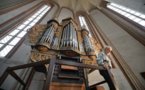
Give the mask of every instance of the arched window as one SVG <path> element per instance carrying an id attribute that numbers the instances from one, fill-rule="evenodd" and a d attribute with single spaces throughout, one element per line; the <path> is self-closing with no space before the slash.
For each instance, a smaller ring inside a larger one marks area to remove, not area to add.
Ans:
<path id="1" fill-rule="evenodd" d="M 89 37 L 93 37 L 91 36 L 91 32 L 90 31 L 87 23 L 85 17 L 80 15 L 79 18 L 80 23 L 81 27 L 82 28 L 83 28 L 89 31 Z"/>
<path id="2" fill-rule="evenodd" d="M 107 8 L 108 8 L 126 17 L 135 22 L 144 27 L 145 27 L 145 14 L 141 13 L 136 11 L 123 6 L 113 3 L 109 3 L 107 6 Z"/>
<path id="3" fill-rule="evenodd" d="M 79 16 L 79 19 L 81 27 L 86 29 L 89 30 L 88 26 L 84 17 L 83 16 Z"/>
<path id="4" fill-rule="evenodd" d="M 47 13 L 50 8 L 50 6 L 45 5 L 43 6 L 35 13 L 29 18 L 22 23 L 17 26 L 14 30 L 12 30 L 9 32 L 4 36 L 0 38 L 0 57 L 4 57 L 16 46 L 23 37 L 27 34 L 27 30 L 33 26 Z"/>

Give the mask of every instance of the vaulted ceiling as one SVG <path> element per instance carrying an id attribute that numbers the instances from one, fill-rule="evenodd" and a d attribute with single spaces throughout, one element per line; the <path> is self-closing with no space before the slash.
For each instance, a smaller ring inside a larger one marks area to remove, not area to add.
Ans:
<path id="1" fill-rule="evenodd" d="M 104 0 L 49 0 L 47 1 L 56 3 L 61 7 L 66 7 L 74 11 L 74 12 L 79 11 L 88 11 L 94 8 L 99 7 L 99 6 L 101 2 L 102 1 Z"/>

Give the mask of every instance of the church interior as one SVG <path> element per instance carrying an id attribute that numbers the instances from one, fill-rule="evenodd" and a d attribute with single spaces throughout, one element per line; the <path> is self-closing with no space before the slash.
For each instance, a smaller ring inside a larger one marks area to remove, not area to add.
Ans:
<path id="1" fill-rule="evenodd" d="M 145 0 L 0 0 L 0 90 L 145 90 Z M 97 60 L 99 53 L 105 51 L 105 46 L 110 46 L 112 50 L 109 55 L 105 54 L 110 61 L 112 66 L 104 66 L 109 78 L 112 85 L 115 89 L 111 89 L 109 84 L 105 78 L 100 73 L 101 68 Z"/>

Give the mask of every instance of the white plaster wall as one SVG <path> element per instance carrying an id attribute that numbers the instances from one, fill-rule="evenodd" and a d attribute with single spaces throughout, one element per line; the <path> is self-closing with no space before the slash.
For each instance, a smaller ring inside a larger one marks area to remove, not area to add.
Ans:
<path id="1" fill-rule="evenodd" d="M 145 14 L 145 7 L 144 3 L 145 5 L 145 0 L 108 0 L 109 2 L 113 2 L 118 4 L 121 5 L 125 6 L 131 9 L 141 12 Z"/>
<path id="2" fill-rule="evenodd" d="M 11 62 L 15 63 L 16 64 L 25 64 L 29 62 L 29 55 L 30 57 L 31 47 L 30 46 L 25 44 L 24 42 L 20 47 L 19 46 L 17 50 L 8 61 Z"/>
<path id="3" fill-rule="evenodd" d="M 48 21 L 53 18 L 53 16 L 58 9 L 59 8 L 55 5 L 45 17 L 40 23 L 41 24 L 47 24 L 47 20 Z"/>
<path id="4" fill-rule="evenodd" d="M 66 8 L 62 8 L 58 18 L 58 21 L 61 22 L 63 18 L 64 19 L 70 17 L 74 18 L 73 17 L 73 15 L 72 11 Z"/>
<path id="5" fill-rule="evenodd" d="M 90 15 L 93 17 L 94 22 L 97 22 L 94 24 L 96 24 L 100 27 L 103 32 L 108 38 L 118 51 L 122 57 L 123 57 L 126 62 L 130 67 L 137 77 L 141 82 L 144 86 L 145 84 L 145 80 L 141 77 L 140 73 L 145 71 L 145 47 L 139 42 L 130 35 L 124 30 L 115 23 L 102 13 L 100 11 L 96 10 L 92 11 Z"/>
<path id="6" fill-rule="evenodd" d="M 19 8 L 13 10 L 4 14 L 0 15 L 0 24 L 1 24 L 6 21 L 12 18 L 25 11 L 29 9 L 42 1 L 43 0 L 36 0 L 34 1 Z"/>

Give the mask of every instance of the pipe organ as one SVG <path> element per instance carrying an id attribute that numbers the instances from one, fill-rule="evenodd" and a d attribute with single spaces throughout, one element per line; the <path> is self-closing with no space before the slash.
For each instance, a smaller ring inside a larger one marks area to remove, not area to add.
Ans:
<path id="1" fill-rule="evenodd" d="M 63 19 L 61 24 L 56 21 L 58 20 L 51 20 L 47 22 L 47 25 L 37 25 L 31 28 L 31 30 L 29 30 L 29 40 L 32 47 L 31 56 L 33 59 L 33 61 L 38 61 L 36 60 L 39 55 L 40 61 L 42 56 L 44 57 L 42 58 L 50 56 L 51 58 L 51 54 L 59 55 L 57 54 L 65 55 L 70 57 L 74 57 L 79 56 L 79 57 L 85 55 L 94 55 L 95 57 L 95 51 L 89 36 L 89 32 L 85 29 L 79 30 L 76 22 L 71 18 Z M 83 44 L 83 48 L 85 52 L 80 52 L 80 44 Z M 37 52 L 37 56 L 36 54 Z M 35 60 L 34 58 L 35 56 Z"/>
<path id="2" fill-rule="evenodd" d="M 29 41 L 31 45 L 32 48 L 30 57 L 33 62 L 34 62 L 51 59 L 50 58 L 55 55 L 58 59 L 63 60 L 70 60 L 73 62 L 83 63 L 88 64 L 95 64 L 96 62 L 95 50 L 96 50 L 91 40 L 90 41 L 89 32 L 85 29 L 80 30 L 78 27 L 78 25 L 72 18 L 68 18 L 63 20 L 62 19 L 62 23 L 58 23 L 57 20 L 52 20 L 48 21 L 47 25 L 37 25 L 33 27 L 29 30 Z M 56 65 L 55 72 L 54 70 L 55 73 L 53 77 L 53 82 L 60 82 L 60 84 L 61 86 L 61 82 L 76 83 L 80 83 L 82 85 L 84 81 L 82 80 L 84 73 L 83 69 L 76 67 L 64 65 Z"/>

